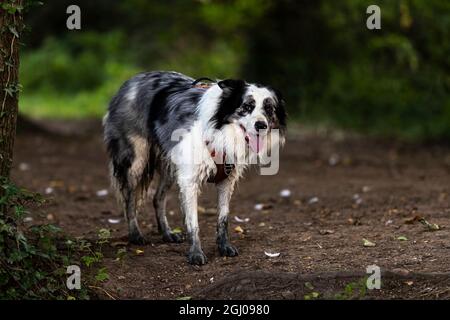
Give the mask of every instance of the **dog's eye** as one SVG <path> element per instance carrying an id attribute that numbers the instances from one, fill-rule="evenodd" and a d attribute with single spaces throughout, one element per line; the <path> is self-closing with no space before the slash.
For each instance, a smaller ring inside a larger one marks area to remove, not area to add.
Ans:
<path id="1" fill-rule="evenodd" d="M 253 109 L 253 105 L 249 103 L 245 103 L 244 105 L 243 103 L 243 108 L 244 112 L 249 113 L 251 113 Z"/>
<path id="2" fill-rule="evenodd" d="M 274 111 L 272 105 L 267 105 L 263 108 L 265 109 L 265 114 L 266 112 L 267 116 L 272 116 Z"/>

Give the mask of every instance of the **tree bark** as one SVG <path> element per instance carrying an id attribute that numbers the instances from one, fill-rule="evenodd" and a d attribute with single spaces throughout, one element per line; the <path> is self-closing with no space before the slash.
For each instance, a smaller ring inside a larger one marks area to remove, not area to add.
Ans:
<path id="1" fill-rule="evenodd" d="M 0 2 L 0 86 L 1 90 L 0 95 L 0 177 L 4 177 L 9 178 L 12 163 L 14 143 L 18 110 L 18 98 L 20 86 L 18 81 L 19 61 L 19 35 L 22 29 L 23 25 L 21 10 L 22 4 L 22 0 L 9 0 Z"/>

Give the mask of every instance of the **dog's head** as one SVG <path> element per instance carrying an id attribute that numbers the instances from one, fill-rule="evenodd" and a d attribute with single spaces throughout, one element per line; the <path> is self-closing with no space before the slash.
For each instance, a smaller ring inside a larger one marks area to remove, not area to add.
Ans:
<path id="1" fill-rule="evenodd" d="M 272 88 L 265 86 L 253 84 L 249 84 L 242 80 L 227 79 L 218 82 L 218 86 L 223 90 L 218 107 L 213 119 L 216 129 L 220 129 L 226 125 L 237 125 L 243 132 L 250 149 L 257 154 L 262 149 L 267 137 L 273 129 L 278 129 L 280 136 L 280 142 L 283 143 L 286 129 L 286 117 L 285 104 L 280 92 Z"/>

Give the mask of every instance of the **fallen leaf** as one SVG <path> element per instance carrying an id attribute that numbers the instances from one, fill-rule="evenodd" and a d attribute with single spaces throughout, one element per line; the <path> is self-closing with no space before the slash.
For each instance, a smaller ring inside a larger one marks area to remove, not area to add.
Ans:
<path id="1" fill-rule="evenodd" d="M 50 187 L 54 188 L 58 187 L 62 187 L 64 186 L 64 182 L 60 180 L 53 180 L 51 181 L 50 182 Z"/>
<path id="2" fill-rule="evenodd" d="M 363 238 L 363 246 L 368 247 L 375 247 L 376 245 L 375 243 Z"/>
<path id="3" fill-rule="evenodd" d="M 185 297 L 180 297 L 176 299 L 178 300 L 191 300 L 191 297 L 189 296 L 183 296 Z"/>
<path id="4" fill-rule="evenodd" d="M 172 233 L 176 234 L 181 233 L 183 232 L 181 228 L 179 227 L 174 228 L 172 229 Z"/>
<path id="5" fill-rule="evenodd" d="M 305 284 L 304 284 L 306 288 L 308 288 L 310 290 L 314 290 L 314 286 L 309 282 L 305 282 Z"/>
<path id="6" fill-rule="evenodd" d="M 397 236 L 397 240 L 402 241 L 407 241 L 408 240 L 407 237 L 403 236 L 399 236 L 398 238 Z"/>
<path id="7" fill-rule="evenodd" d="M 145 252 L 143 250 L 137 249 L 136 248 L 135 252 L 137 255 L 141 255 Z"/>
<path id="8" fill-rule="evenodd" d="M 242 227 L 238 226 L 234 228 L 234 231 L 238 233 L 244 233 L 244 229 Z"/>
<path id="9" fill-rule="evenodd" d="M 206 212 L 206 209 L 204 207 L 200 206 L 197 207 L 197 212 L 201 214 Z"/>
<path id="10" fill-rule="evenodd" d="M 429 231 L 435 231 L 440 230 L 440 226 L 436 224 L 430 223 L 426 220 L 423 218 L 422 217 L 419 221 L 425 226 L 427 227 Z"/>
<path id="11" fill-rule="evenodd" d="M 272 258 L 280 256 L 280 253 L 270 253 L 265 251 L 265 253 L 264 251 L 265 255 L 271 258 Z"/>

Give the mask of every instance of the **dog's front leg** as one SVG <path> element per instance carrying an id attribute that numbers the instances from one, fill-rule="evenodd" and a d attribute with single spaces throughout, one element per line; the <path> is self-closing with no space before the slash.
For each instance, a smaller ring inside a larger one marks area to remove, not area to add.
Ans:
<path id="1" fill-rule="evenodd" d="M 217 190 L 217 194 L 218 202 L 217 206 L 218 210 L 217 238 L 217 243 L 219 251 L 222 256 L 237 256 L 238 252 L 237 248 L 232 245 L 229 240 L 228 229 L 228 223 L 229 205 L 232 194 L 234 189 L 235 183 L 235 179 L 231 176 L 226 179 L 220 183 L 216 184 Z"/>
<path id="2" fill-rule="evenodd" d="M 188 240 L 191 245 L 188 255 L 188 259 L 189 263 L 196 265 L 203 265 L 207 263 L 207 259 L 205 255 L 202 250 L 199 235 L 198 216 L 197 211 L 198 191 L 198 187 L 197 183 L 193 182 L 186 182 L 180 184 L 180 197 L 181 207 L 185 220 L 187 231 Z"/>

